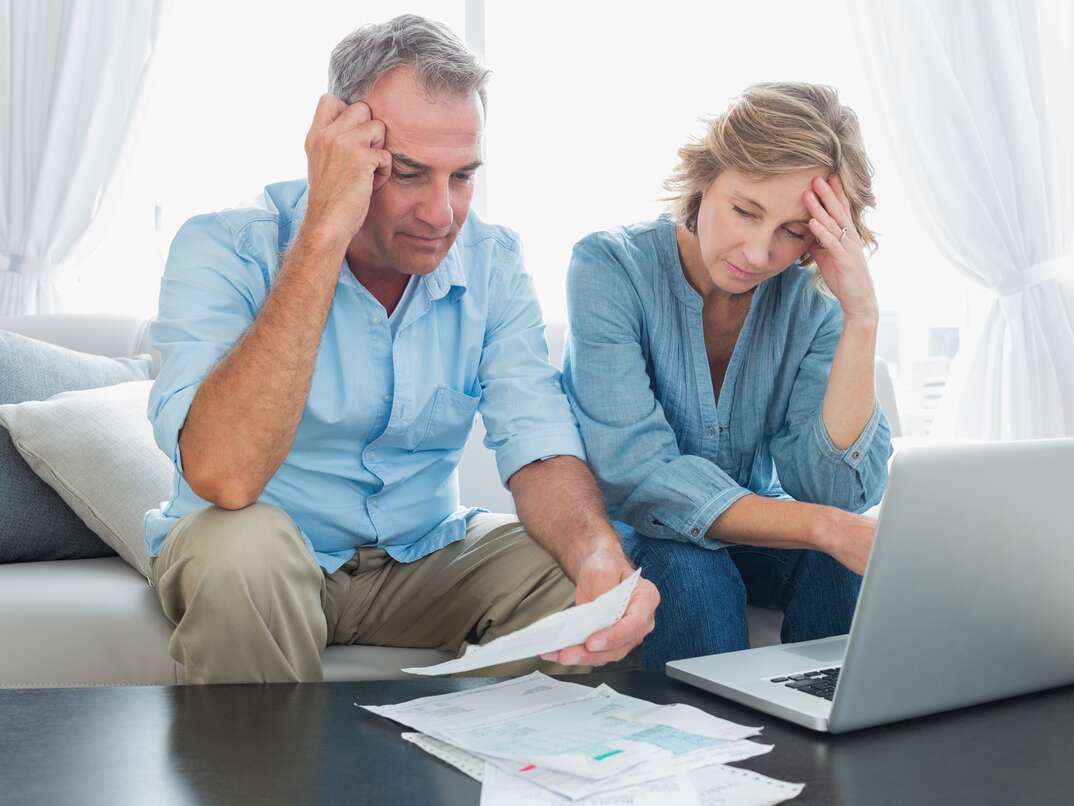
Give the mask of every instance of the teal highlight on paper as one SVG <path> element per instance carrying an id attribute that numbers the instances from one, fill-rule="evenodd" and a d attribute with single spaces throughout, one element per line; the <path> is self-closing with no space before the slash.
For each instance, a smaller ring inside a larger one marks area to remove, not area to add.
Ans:
<path id="1" fill-rule="evenodd" d="M 595 756 L 592 758 L 596 761 L 601 761 L 613 756 L 614 756 L 623 752 L 620 748 L 615 750 L 609 751 Z"/>

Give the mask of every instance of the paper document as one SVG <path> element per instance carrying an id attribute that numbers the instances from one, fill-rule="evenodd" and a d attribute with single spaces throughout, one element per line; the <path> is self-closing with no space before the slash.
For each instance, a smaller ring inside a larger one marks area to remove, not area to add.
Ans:
<path id="1" fill-rule="evenodd" d="M 686 704 L 654 705 L 645 703 L 643 708 L 626 712 L 624 716 L 632 721 L 664 725 L 678 728 L 691 733 L 723 739 L 743 739 L 760 734 L 762 728 L 744 726 L 714 716 L 702 710 Z M 623 694 L 614 696 L 622 698 Z"/>
<path id="2" fill-rule="evenodd" d="M 700 806 L 701 802 L 693 785 L 687 775 L 675 776 L 635 786 L 616 789 L 579 800 L 572 800 L 553 793 L 527 781 L 507 774 L 490 765 L 486 765 L 479 806 L 559 806 L 563 804 L 575 804 L 579 806 L 682 806 Z"/>
<path id="3" fill-rule="evenodd" d="M 420 699 L 394 706 L 364 706 L 372 712 L 397 721 L 471 753 L 485 756 L 488 760 L 514 762 L 503 765 L 510 770 L 524 769 L 554 778 L 551 773 L 567 774 L 572 787 L 567 793 L 576 798 L 588 781 L 604 781 L 642 764 L 663 765 L 696 751 L 721 749 L 756 730 L 712 718 L 704 735 L 653 721 L 653 705 L 639 709 L 637 699 L 621 696 L 604 686 L 601 690 L 555 680 L 538 672 L 490 686 Z M 631 721 L 626 715 L 641 710 L 647 721 Z M 660 766 L 651 773 L 667 775 Z M 727 738 L 719 738 L 722 722 Z"/>
<path id="4" fill-rule="evenodd" d="M 624 806 L 686 804 L 713 806 L 730 803 L 764 806 L 795 797 L 803 788 L 723 765 L 766 753 L 773 747 L 746 740 L 760 732 L 760 728 L 739 725 L 683 704 L 659 705 L 618 693 L 604 683 L 596 688 L 558 680 L 537 673 L 491 685 L 384 706 L 359 706 L 424 732 L 403 734 L 403 738 L 483 783 L 482 803 L 486 806 L 573 803 L 582 806 Z"/>
<path id="5" fill-rule="evenodd" d="M 524 765 L 522 770 L 510 768 L 508 761 L 485 759 L 425 734 L 414 732 L 403 732 L 402 738 L 440 759 L 477 781 L 483 782 L 486 764 L 490 763 L 504 774 L 514 776 L 559 798 L 564 802 L 578 802 L 607 788 L 603 783 L 574 778 L 565 774 L 539 770 L 531 765 Z M 698 768 L 744 760 L 770 751 L 772 746 L 746 741 L 735 741 L 718 748 L 711 748 L 677 757 L 672 763 L 661 765 L 647 762 L 633 768 L 613 782 L 612 786 L 624 788 L 634 787 L 651 781 L 682 774 Z"/>
<path id="6" fill-rule="evenodd" d="M 804 790 L 805 785 L 784 782 L 751 771 L 725 766 L 712 766 L 690 772 L 690 779 L 694 786 L 702 806 L 773 806 L 796 797 Z"/>
<path id="7" fill-rule="evenodd" d="M 370 705 L 359 706 L 376 714 L 429 733 L 434 733 L 481 724 L 498 717 L 520 715 L 592 696 L 594 689 L 588 686 L 554 679 L 538 672 L 521 677 L 509 679 L 495 684 L 466 689 L 452 693 L 419 698 L 395 705 L 374 706 Z"/>
<path id="8" fill-rule="evenodd" d="M 483 782 L 485 761 L 480 757 L 441 741 L 425 734 L 414 732 L 405 732 L 401 734 L 403 739 L 417 746 L 432 755 L 442 760 L 477 781 Z"/>
<path id="9" fill-rule="evenodd" d="M 402 668 L 403 672 L 418 675 L 435 675 L 456 673 L 538 656 L 584 642 L 590 635 L 613 624 L 621 618 L 640 576 L 640 568 L 618 585 L 592 601 L 548 616 L 526 627 L 495 639 L 487 644 L 470 646 L 462 657 L 431 666 Z"/>
<path id="10" fill-rule="evenodd" d="M 751 771 L 719 765 L 708 766 L 686 773 L 610 790 L 574 800 L 561 796 L 521 779 L 508 775 L 489 763 L 485 769 L 480 806 L 768 806 L 772 806 L 797 797 L 804 789 L 804 785 L 784 782 Z"/>
<path id="11" fill-rule="evenodd" d="M 694 733 L 725 740 L 679 754 L 650 753 L 646 760 L 615 777 L 610 785 L 607 780 L 592 780 L 541 767 L 534 764 L 521 764 L 498 758 L 487 759 L 501 770 L 523 778 L 570 799 L 585 798 L 605 791 L 610 787 L 631 786 L 689 771 L 701 767 L 739 761 L 769 752 L 773 746 L 743 740 L 759 733 L 760 729 L 736 724 L 683 705 L 660 706 L 615 692 L 605 683 L 594 690 L 606 699 L 608 712 L 641 724 L 660 724 L 661 714 L 666 714 L 669 723 L 690 722 Z M 684 727 L 681 723 L 669 727 Z"/>
<path id="12" fill-rule="evenodd" d="M 504 772 L 526 780 L 533 784 L 570 800 L 582 800 L 615 788 L 635 786 L 679 774 L 687 773 L 698 768 L 740 761 L 770 752 L 773 746 L 743 740 L 716 747 L 702 749 L 671 758 L 664 757 L 641 763 L 613 778 L 596 781 L 538 767 L 534 765 L 514 766 L 502 759 L 488 758 L 486 762 Z"/>

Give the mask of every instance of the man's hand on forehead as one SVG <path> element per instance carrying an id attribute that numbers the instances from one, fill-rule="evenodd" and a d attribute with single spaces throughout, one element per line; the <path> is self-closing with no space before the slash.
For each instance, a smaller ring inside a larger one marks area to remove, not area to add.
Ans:
<path id="1" fill-rule="evenodd" d="M 304 145 L 308 158 L 309 201 L 306 219 L 303 226 L 314 228 L 330 240 L 333 246 L 344 249 L 362 225 L 368 212 L 371 194 L 389 179 L 393 156 L 385 149 L 386 131 L 384 124 L 373 117 L 369 106 L 363 101 L 347 104 L 335 96 L 325 94 L 320 98 Z"/>

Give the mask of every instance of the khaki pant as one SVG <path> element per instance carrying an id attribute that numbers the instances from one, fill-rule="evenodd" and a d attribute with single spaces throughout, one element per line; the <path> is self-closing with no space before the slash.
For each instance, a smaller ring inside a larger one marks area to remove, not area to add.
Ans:
<path id="1" fill-rule="evenodd" d="M 151 577 L 166 616 L 176 625 L 168 652 L 183 667 L 184 683 L 267 682 L 313 682 L 322 680 L 321 653 L 327 644 L 354 644 L 441 649 L 461 655 L 470 644 L 484 643 L 572 605 L 575 589 L 552 557 L 528 536 L 514 516 L 479 514 L 470 519 L 466 537 L 416 562 L 397 563 L 382 549 L 364 548 L 332 575 L 322 570 L 305 545 L 294 521 L 283 510 L 263 502 L 233 512 L 213 507 L 184 516 L 169 533 L 160 555 L 152 560 Z M 534 659 L 478 670 L 475 675 L 515 675 L 538 669 L 550 673 L 577 671 Z"/>

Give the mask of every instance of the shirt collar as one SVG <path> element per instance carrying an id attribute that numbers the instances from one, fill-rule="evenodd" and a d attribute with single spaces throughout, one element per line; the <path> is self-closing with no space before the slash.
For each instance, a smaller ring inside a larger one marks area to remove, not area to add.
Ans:
<path id="1" fill-rule="evenodd" d="M 460 255 L 458 238 L 448 253 L 434 271 L 420 279 L 427 290 L 430 300 L 437 300 L 448 296 L 451 301 L 459 298 L 467 290 L 467 279 Z M 289 226 L 285 234 L 281 232 L 282 251 L 289 249 L 296 237 L 308 209 L 308 184 L 302 191 L 293 208 Z M 342 263 L 341 272 L 347 276 L 343 281 L 350 280 L 357 283 L 345 260 Z"/>
<path id="2" fill-rule="evenodd" d="M 459 298 L 467 290 L 467 280 L 459 252 L 460 248 L 457 239 L 445 257 L 433 272 L 423 278 L 431 300 L 435 300 L 447 297 L 452 301 Z"/>

